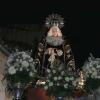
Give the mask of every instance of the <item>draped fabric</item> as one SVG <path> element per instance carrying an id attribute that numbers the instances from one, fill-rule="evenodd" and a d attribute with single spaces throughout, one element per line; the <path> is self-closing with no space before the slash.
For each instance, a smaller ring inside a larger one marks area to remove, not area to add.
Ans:
<path id="1" fill-rule="evenodd" d="M 75 68 L 75 63 L 74 56 L 72 52 L 70 44 L 65 42 L 60 46 L 55 46 L 57 47 L 53 46 L 52 46 L 46 43 L 45 39 L 42 39 L 44 40 L 39 43 L 37 52 L 34 54 L 36 54 L 35 57 L 39 59 L 40 63 L 39 74 L 44 76 L 43 73 L 44 75 L 45 71 L 44 69 L 48 68 L 53 61 L 56 60 L 56 59 L 61 61 L 65 63 L 66 64 L 66 68 L 70 71 L 73 70 L 74 72 Z"/>

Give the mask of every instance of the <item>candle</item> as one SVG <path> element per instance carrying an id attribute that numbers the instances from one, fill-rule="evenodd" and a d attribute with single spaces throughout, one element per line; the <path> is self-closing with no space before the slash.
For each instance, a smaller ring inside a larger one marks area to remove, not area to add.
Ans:
<path id="1" fill-rule="evenodd" d="M 82 70 L 80 73 L 79 81 L 78 85 L 79 83 L 78 87 L 82 89 L 84 85 L 84 80 L 85 82 Z"/>

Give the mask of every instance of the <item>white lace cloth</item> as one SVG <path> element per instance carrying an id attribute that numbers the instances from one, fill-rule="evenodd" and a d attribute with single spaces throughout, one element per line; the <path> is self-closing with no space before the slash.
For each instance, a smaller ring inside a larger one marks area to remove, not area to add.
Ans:
<path id="1" fill-rule="evenodd" d="M 62 45 L 64 41 L 62 37 L 58 36 L 60 37 L 56 37 L 48 36 L 46 38 L 46 42 L 51 45 L 54 46 L 58 46 Z"/>

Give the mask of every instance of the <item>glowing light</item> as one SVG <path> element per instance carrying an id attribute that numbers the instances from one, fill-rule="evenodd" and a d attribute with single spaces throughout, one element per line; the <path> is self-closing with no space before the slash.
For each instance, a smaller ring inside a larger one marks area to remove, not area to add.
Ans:
<path id="1" fill-rule="evenodd" d="M 83 88 L 85 80 L 84 79 L 83 72 L 81 70 L 80 74 L 79 83 L 78 84 L 78 88 Z"/>
<path id="2" fill-rule="evenodd" d="M 44 85 L 46 82 L 42 80 L 38 80 L 36 84 L 39 85 Z"/>

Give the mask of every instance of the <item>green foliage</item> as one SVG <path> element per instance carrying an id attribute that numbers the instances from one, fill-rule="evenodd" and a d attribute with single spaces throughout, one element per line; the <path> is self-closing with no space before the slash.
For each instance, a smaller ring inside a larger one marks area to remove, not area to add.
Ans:
<path id="1" fill-rule="evenodd" d="M 62 86 L 52 86 L 54 87 L 50 87 L 47 91 L 47 95 L 52 96 L 50 95 L 56 96 L 60 96 L 64 97 L 67 96 L 71 96 L 73 92 L 73 88 L 66 89 Z"/>
<path id="2" fill-rule="evenodd" d="M 86 81 L 85 86 L 84 84 L 84 88 L 88 93 L 92 93 L 90 92 L 93 91 L 97 89 L 100 85 L 100 79 L 96 79 L 88 78 Z"/>
<path id="3" fill-rule="evenodd" d="M 19 71 L 15 73 L 17 74 L 12 75 L 8 74 L 6 75 L 6 79 L 12 83 L 21 82 L 22 83 L 33 82 L 34 81 L 34 77 L 30 77 L 28 72 L 25 70 L 21 71 L 22 72 Z M 35 75 L 35 77 L 36 77 L 36 76 Z"/>

